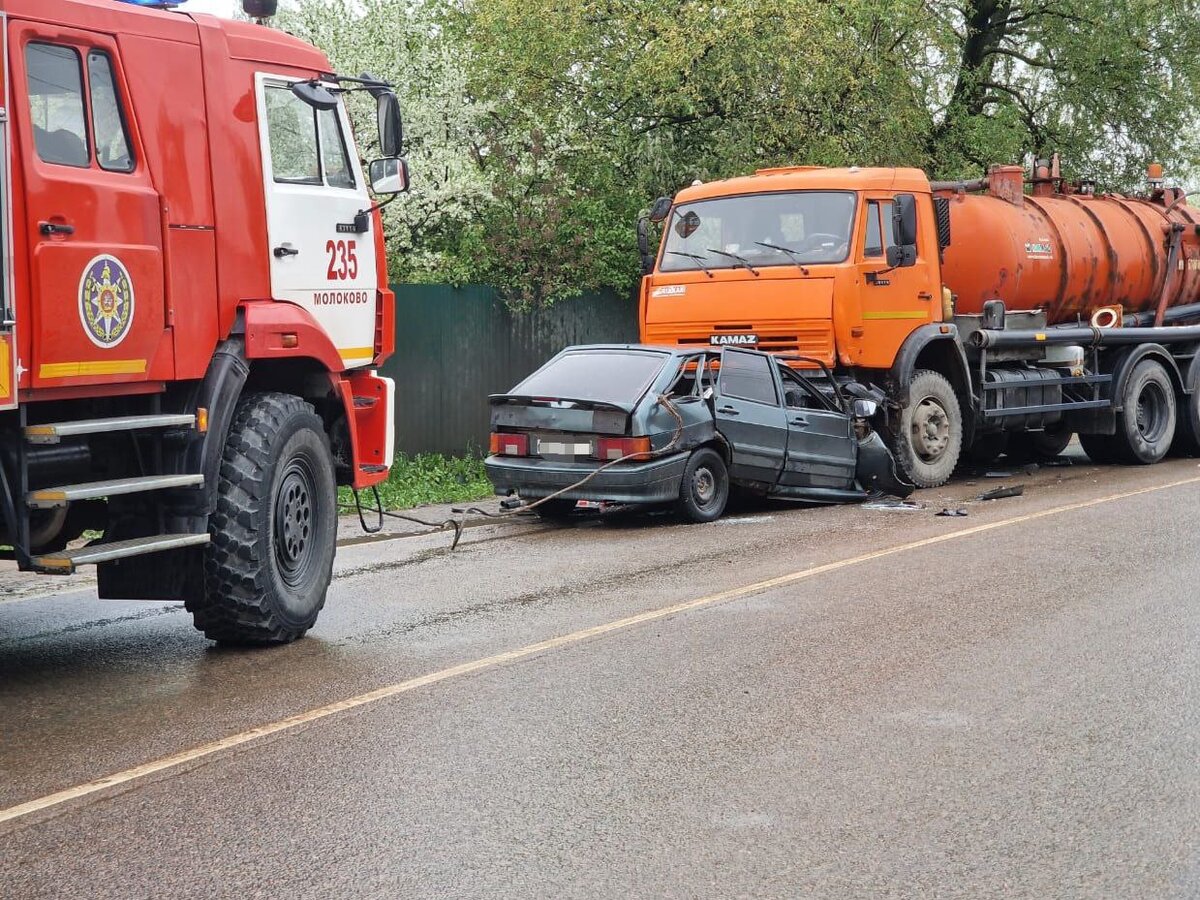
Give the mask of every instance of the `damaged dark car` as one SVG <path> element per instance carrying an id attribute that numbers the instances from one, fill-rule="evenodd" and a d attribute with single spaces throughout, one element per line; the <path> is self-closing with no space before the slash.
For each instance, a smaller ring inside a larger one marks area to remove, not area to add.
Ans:
<path id="1" fill-rule="evenodd" d="M 821 503 L 857 502 L 878 495 L 906 497 L 914 487 L 903 478 L 884 440 L 870 423 L 884 397 L 880 391 L 852 382 L 839 382 L 816 360 L 777 357 L 747 349 L 666 348 L 640 345 L 592 345 L 567 348 L 507 393 L 490 396 L 492 434 L 486 471 L 498 495 L 517 496 L 545 518 L 568 516 L 579 505 L 673 506 L 683 519 L 710 523 L 724 512 L 732 487 L 758 495 Z"/>

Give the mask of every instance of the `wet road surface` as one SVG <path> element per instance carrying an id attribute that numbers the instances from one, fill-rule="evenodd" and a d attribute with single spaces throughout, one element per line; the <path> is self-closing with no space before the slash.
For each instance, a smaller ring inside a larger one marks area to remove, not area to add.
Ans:
<path id="1" fill-rule="evenodd" d="M 1195 550 L 1200 467 L 1182 459 L 1148 469 L 1095 468 L 1076 454 L 1076 466 L 1001 479 L 979 478 L 920 494 L 920 512 L 752 505 L 711 526 L 683 526 L 661 516 L 578 523 L 562 530 L 524 522 L 473 527 L 452 555 L 443 534 L 343 546 L 325 613 L 308 639 L 267 653 L 218 650 L 200 636 L 177 605 L 99 602 L 84 584 L 64 594 L 0 602 L 0 814 L 28 805 L 0 825 L 0 895 L 7 897 L 854 897 L 1191 897 L 1200 893 L 1200 561 Z M 1024 497 L 963 503 L 986 488 L 1025 483 Z M 65 797 L 57 794 L 118 772 L 120 784 Z M 967 507 L 968 518 L 934 517 L 942 506 Z M 246 731 L 301 716 L 261 738 Z M 357 696 L 352 710 L 326 707 Z M 208 746 L 184 761 L 171 755 Z"/>

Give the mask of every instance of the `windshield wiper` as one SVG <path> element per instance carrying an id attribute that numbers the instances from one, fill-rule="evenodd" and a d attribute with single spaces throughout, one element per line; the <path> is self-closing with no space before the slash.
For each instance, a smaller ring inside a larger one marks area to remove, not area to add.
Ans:
<path id="1" fill-rule="evenodd" d="M 681 251 L 667 251 L 668 254 L 689 258 L 699 263 L 700 269 L 710 278 L 714 278 L 713 274 L 704 263 L 704 259 L 701 255 L 689 252 Z"/>
<path id="2" fill-rule="evenodd" d="M 745 268 L 757 277 L 760 273 L 750 264 L 748 260 L 741 256 L 730 252 L 710 248 L 706 248 L 708 253 L 715 253 L 735 260 L 739 266 Z"/>
<path id="3" fill-rule="evenodd" d="M 800 261 L 797 252 L 787 247 L 767 242 L 759 241 L 754 241 L 757 245 L 784 253 L 799 267 L 802 273 L 807 276 L 809 272 L 808 268 Z"/>

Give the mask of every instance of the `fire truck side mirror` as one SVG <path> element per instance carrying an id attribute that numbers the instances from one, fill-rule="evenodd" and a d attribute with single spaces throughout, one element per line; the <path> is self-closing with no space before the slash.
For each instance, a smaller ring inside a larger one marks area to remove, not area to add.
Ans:
<path id="1" fill-rule="evenodd" d="M 409 173 L 407 163 L 404 159 L 393 157 L 375 160 L 371 162 L 369 168 L 369 178 L 374 194 L 378 196 L 390 196 L 407 192 L 409 188 Z"/>
<path id="2" fill-rule="evenodd" d="M 276 14 L 278 6 L 278 0 L 242 0 L 243 9 L 247 16 L 256 19 L 261 19 L 273 17 Z"/>
<path id="3" fill-rule="evenodd" d="M 385 157 L 399 157 L 403 151 L 403 126 L 399 104 L 395 93 L 389 90 L 381 93 L 378 97 L 378 120 L 381 154 Z"/>

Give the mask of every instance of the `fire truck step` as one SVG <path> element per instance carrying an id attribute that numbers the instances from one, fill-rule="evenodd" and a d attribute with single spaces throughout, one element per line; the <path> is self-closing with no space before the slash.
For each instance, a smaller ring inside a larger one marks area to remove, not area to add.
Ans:
<path id="1" fill-rule="evenodd" d="M 160 414 L 156 415 L 128 416 L 31 425 L 25 426 L 24 433 L 27 441 L 36 444 L 49 444 L 58 443 L 62 438 L 100 433 L 146 429 L 181 427 L 193 427 L 195 423 L 195 416 L 190 414 Z"/>
<path id="2" fill-rule="evenodd" d="M 26 498 L 27 506 L 32 509 L 46 509 L 64 506 L 71 502 L 175 488 L 202 486 L 204 479 L 203 474 L 180 474 L 176 475 L 158 475 L 43 488 L 30 491 Z"/>
<path id="3" fill-rule="evenodd" d="M 46 554 L 32 557 L 31 564 L 34 569 L 49 574 L 73 574 L 78 567 L 170 550 L 203 545 L 209 543 L 209 535 L 205 533 L 196 534 L 184 533 L 180 534 L 167 534 L 92 545 L 77 550 Z"/>

